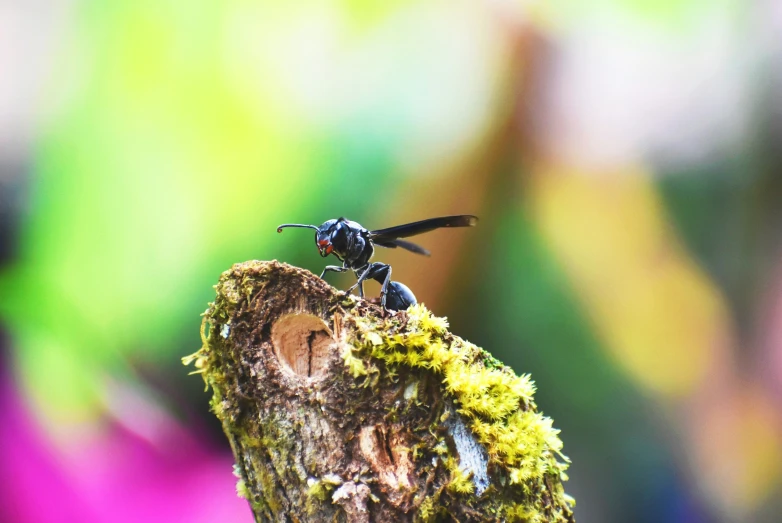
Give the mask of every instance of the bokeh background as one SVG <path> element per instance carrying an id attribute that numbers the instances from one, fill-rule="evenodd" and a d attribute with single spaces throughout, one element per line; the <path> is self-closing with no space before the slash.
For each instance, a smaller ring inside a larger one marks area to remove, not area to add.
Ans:
<path id="1" fill-rule="evenodd" d="M 401 0 L 265 0 L 35 0 L 0 2 L 0 522 L 250 522 L 249 508 L 235 495 L 231 453 L 207 406 L 209 395 L 179 360 L 199 347 L 199 322 L 220 273 L 239 260 L 276 258 L 319 272 L 324 264 L 307 231 L 274 232 L 280 222 L 318 223 L 343 215 L 374 229 L 442 214 L 475 213 L 482 219 L 476 229 L 434 232 L 419 238 L 433 257 L 383 250 L 380 256 L 434 313 L 449 317 L 452 329 L 537 380 L 539 406 L 556 421 L 573 463 L 567 488 L 576 498 L 580 523 L 782 522 L 782 4 L 775 0 Z M 346 288 L 351 278 L 333 275 L 331 282 Z"/>

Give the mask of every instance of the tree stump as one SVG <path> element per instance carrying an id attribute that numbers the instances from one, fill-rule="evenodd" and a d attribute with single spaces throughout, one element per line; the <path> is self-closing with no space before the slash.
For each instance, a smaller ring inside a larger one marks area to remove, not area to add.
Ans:
<path id="1" fill-rule="evenodd" d="M 214 393 L 210 408 L 221 421 L 236 458 L 237 493 L 248 500 L 257 522 L 341 521 L 346 522 L 475 521 L 573 522 L 572 499 L 563 492 L 567 459 L 560 453 L 562 444 L 550 419 L 537 412 L 533 399 L 534 385 L 527 375 L 518 376 L 486 352 L 448 332 L 446 320 L 434 316 L 420 304 L 394 314 L 334 288 L 310 272 L 281 263 L 253 261 L 235 265 L 218 280 L 216 300 L 204 314 L 201 350 L 183 360 L 196 367 Z"/>

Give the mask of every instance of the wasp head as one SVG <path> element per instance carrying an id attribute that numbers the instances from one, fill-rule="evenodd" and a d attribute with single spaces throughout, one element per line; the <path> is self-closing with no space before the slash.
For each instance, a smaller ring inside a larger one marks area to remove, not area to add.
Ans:
<path id="1" fill-rule="evenodd" d="M 333 252 L 341 260 L 348 249 L 349 239 L 349 228 L 343 219 L 328 220 L 320 226 L 316 235 L 316 243 L 321 256 L 326 257 Z"/>

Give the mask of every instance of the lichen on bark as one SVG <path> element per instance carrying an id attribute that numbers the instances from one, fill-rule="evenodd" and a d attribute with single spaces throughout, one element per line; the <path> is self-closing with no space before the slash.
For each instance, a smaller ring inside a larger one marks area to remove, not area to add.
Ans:
<path id="1" fill-rule="evenodd" d="M 188 358 L 214 392 L 210 407 L 221 421 L 237 460 L 238 492 L 250 502 L 256 521 L 345 521 L 349 522 L 434 521 L 478 521 L 573 522 L 572 499 L 562 490 L 568 461 L 561 453 L 562 443 L 549 418 L 539 413 L 533 400 L 534 385 L 528 375 L 518 376 L 485 351 L 449 332 L 446 320 L 434 316 L 420 304 L 393 315 L 366 301 L 340 292 L 310 272 L 281 263 L 253 261 L 236 265 L 220 277 L 215 301 L 204 314 L 201 349 Z"/>

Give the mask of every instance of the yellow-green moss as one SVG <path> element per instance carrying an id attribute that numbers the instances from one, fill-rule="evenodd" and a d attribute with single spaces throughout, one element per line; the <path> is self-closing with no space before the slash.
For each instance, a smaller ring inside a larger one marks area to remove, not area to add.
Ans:
<path id="1" fill-rule="evenodd" d="M 471 494 L 475 491 L 475 486 L 471 479 L 471 474 L 467 473 L 461 469 L 455 457 L 450 457 L 445 459 L 445 465 L 451 474 L 447 486 L 448 490 L 460 494 Z"/>
<path id="2" fill-rule="evenodd" d="M 417 516 L 419 521 L 427 522 L 431 520 L 436 516 L 437 512 L 437 508 L 434 501 L 435 501 L 433 497 L 427 497 L 420 505 L 418 509 Z"/>
<path id="3" fill-rule="evenodd" d="M 201 323 L 200 334 L 202 344 L 200 349 L 194 353 L 181 358 L 182 363 L 187 366 L 194 362 L 196 370 L 189 373 L 190 375 L 197 374 L 204 374 L 209 369 L 207 368 L 208 360 L 207 353 L 209 341 L 209 333 L 206 328 L 210 325 L 206 312 L 202 314 L 203 319 Z M 209 384 L 205 376 L 204 379 L 206 385 L 205 389 L 207 391 Z"/>
<path id="4" fill-rule="evenodd" d="M 321 501 L 325 501 L 328 491 L 326 487 L 322 481 L 314 478 L 309 478 L 307 481 L 308 487 L 307 494 Z"/>
<path id="5" fill-rule="evenodd" d="M 233 471 L 234 476 L 237 478 L 236 491 L 238 496 L 246 500 L 251 501 L 251 495 L 248 490 L 245 480 L 243 479 L 240 471 L 238 465 L 234 464 Z"/>
<path id="6" fill-rule="evenodd" d="M 308 478 L 307 482 L 308 488 L 308 495 L 316 498 L 322 501 L 325 500 L 328 493 L 343 482 L 341 478 L 335 474 L 327 474 L 320 478 Z"/>
<path id="7" fill-rule="evenodd" d="M 402 324 L 394 317 L 383 319 L 368 317 L 354 318 L 360 336 L 351 347 L 343 352 L 343 358 L 353 377 L 367 376 L 379 371 L 373 361 L 381 360 L 392 373 L 401 366 L 427 370 L 437 375 L 477 439 L 485 448 L 491 462 L 504 470 L 508 482 L 524 492 L 542 491 L 546 474 L 563 478 L 569 461 L 562 453 L 562 443 L 551 419 L 537 412 L 533 397 L 536 388 L 529 375 L 516 376 L 512 371 L 480 348 L 449 333 L 447 320 L 433 316 L 422 304 L 408 308 L 406 324 Z M 460 469 L 454 458 L 444 458 L 451 475 L 448 491 L 469 495 L 475 488 L 469 476 Z M 528 504 L 515 505 L 508 517 L 520 517 L 533 521 L 540 515 L 536 507 Z"/>

